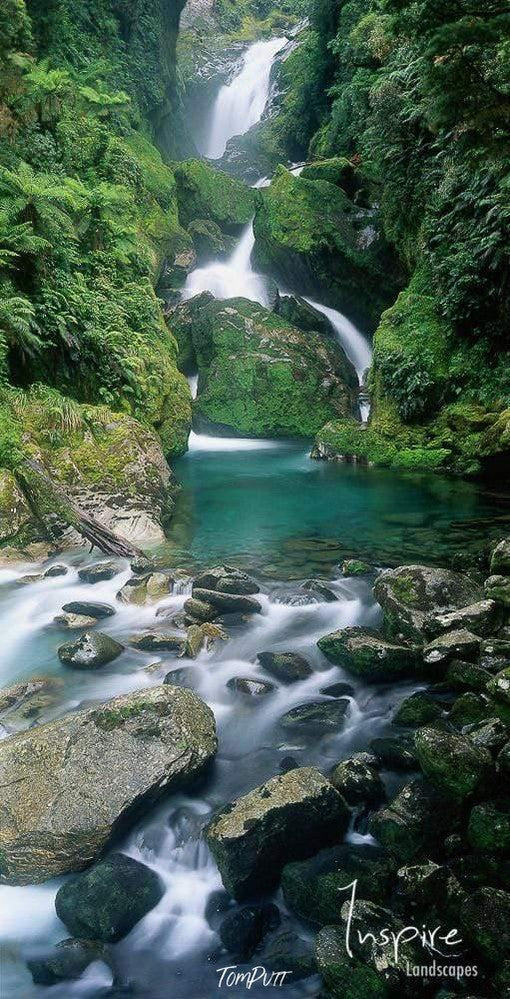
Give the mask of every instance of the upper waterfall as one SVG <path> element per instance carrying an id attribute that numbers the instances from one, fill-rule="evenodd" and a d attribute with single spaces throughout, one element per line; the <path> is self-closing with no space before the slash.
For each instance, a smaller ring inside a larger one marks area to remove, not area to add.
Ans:
<path id="1" fill-rule="evenodd" d="M 203 150 L 203 155 L 210 159 L 218 159 L 224 154 L 228 140 L 236 135 L 242 135 L 260 120 L 267 102 L 269 93 L 271 69 L 276 55 L 287 42 L 287 38 L 274 38 L 267 41 L 256 42 L 244 54 L 242 68 L 229 84 L 222 87 L 216 100 L 212 113 L 210 131 Z"/>

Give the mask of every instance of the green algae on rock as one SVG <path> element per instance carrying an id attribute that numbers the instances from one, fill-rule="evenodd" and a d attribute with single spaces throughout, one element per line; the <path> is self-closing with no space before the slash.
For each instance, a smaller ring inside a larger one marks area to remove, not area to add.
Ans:
<path id="1" fill-rule="evenodd" d="M 220 171 L 200 160 L 189 160 L 174 165 L 174 171 L 179 209 L 179 217 L 182 225 L 187 226 L 194 222 L 205 220 L 218 226 L 223 232 L 235 234 L 252 219 L 255 210 L 256 192 L 242 182 Z"/>

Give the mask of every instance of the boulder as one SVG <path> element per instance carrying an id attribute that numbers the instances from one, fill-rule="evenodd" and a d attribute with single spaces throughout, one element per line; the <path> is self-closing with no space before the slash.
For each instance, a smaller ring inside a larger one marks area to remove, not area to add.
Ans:
<path id="1" fill-rule="evenodd" d="M 390 642 L 374 631 L 357 627 L 350 627 L 333 632 L 319 639 L 318 646 L 329 661 L 341 666 L 367 682 L 381 682 L 416 676 L 420 662 L 420 657 L 418 649 Z"/>
<path id="2" fill-rule="evenodd" d="M 473 604 L 450 612 L 433 615 L 425 619 L 424 631 L 431 637 L 436 637 L 445 632 L 463 630 L 474 633 L 476 635 L 484 637 L 492 635 L 503 622 L 501 607 L 493 600 L 485 599 Z"/>
<path id="3" fill-rule="evenodd" d="M 245 595 L 252 595 L 259 592 L 260 588 L 254 579 L 244 572 L 238 569 L 224 564 L 204 571 L 196 577 L 193 584 L 193 588 L 216 590 L 221 592 Z"/>
<path id="4" fill-rule="evenodd" d="M 285 863 L 311 855 L 318 849 L 342 839 L 347 827 L 350 813 L 342 798 L 332 785 L 314 768 L 306 767 L 291 770 L 274 778 L 235 801 L 211 821 L 206 830 L 207 840 L 217 863 L 226 890 L 236 898 L 241 899 L 251 894 L 275 886 Z"/>
<path id="5" fill-rule="evenodd" d="M 487 887 L 482 887 L 466 898 L 460 909 L 460 918 L 461 926 L 475 947 L 491 963 L 498 964 L 501 960 L 502 955 L 510 951 L 510 894 L 497 888 Z"/>
<path id="6" fill-rule="evenodd" d="M 448 667 L 445 679 L 448 686 L 457 691 L 466 691 L 485 692 L 491 675 L 485 669 L 480 666 L 458 660 L 453 660 Z"/>
<path id="7" fill-rule="evenodd" d="M 414 748 L 414 741 L 406 737 L 385 737 L 372 740 L 370 744 L 370 749 L 379 761 L 382 766 L 388 769 L 398 771 L 404 771 L 415 770 L 419 768 L 417 757 Z"/>
<path id="8" fill-rule="evenodd" d="M 304 680 L 311 676 L 313 671 L 309 663 L 304 657 L 297 653 L 289 652 L 260 652 L 257 657 L 263 668 L 272 676 L 284 683 L 288 684 Z"/>
<path id="9" fill-rule="evenodd" d="M 204 589 L 196 587 L 193 591 L 193 599 L 212 606 L 217 609 L 217 613 L 261 613 L 262 609 L 261 605 L 255 597 L 246 595 L 226 593 L 214 590 Z"/>
<path id="10" fill-rule="evenodd" d="M 241 961 L 248 960 L 253 954 L 262 941 L 267 932 L 275 930 L 280 923 L 280 914 L 277 906 L 271 903 L 261 905 L 246 906 L 236 909 L 225 917 L 219 929 L 219 936 L 226 950 Z"/>
<path id="11" fill-rule="evenodd" d="M 414 908 L 434 907 L 438 899 L 445 893 L 449 872 L 447 868 L 429 860 L 420 864 L 403 866 L 397 872 L 396 892 L 401 899 Z"/>
<path id="12" fill-rule="evenodd" d="M 349 898 L 353 880 L 357 880 L 357 896 L 376 901 L 382 901 L 390 888 L 394 866 L 381 848 L 341 845 L 322 850 L 310 859 L 289 863 L 284 867 L 281 883 L 286 904 L 298 917 L 322 927 L 338 918 L 343 902 Z"/>
<path id="13" fill-rule="evenodd" d="M 174 164 L 174 173 L 176 184 L 180 223 L 185 227 L 198 220 L 203 220 L 215 223 L 220 229 L 228 234 L 236 235 L 253 217 L 255 205 L 256 192 L 241 181 L 234 178 L 199 159 L 191 159 Z"/>
<path id="14" fill-rule="evenodd" d="M 62 663 L 77 669 L 95 669 L 107 664 L 117 658 L 125 648 L 119 643 L 109 636 L 100 632 L 94 632 L 88 631 L 81 635 L 75 642 L 60 646 L 58 650 L 58 656 Z"/>
<path id="15" fill-rule="evenodd" d="M 193 598 L 188 598 L 184 604 L 184 610 L 186 618 L 190 621 L 203 622 L 211 622 L 220 615 L 218 608 L 207 602 Z"/>
<path id="16" fill-rule="evenodd" d="M 491 710 L 488 698 L 483 695 L 470 692 L 466 692 L 459 697 L 454 703 L 448 715 L 448 721 L 458 729 L 464 729 L 464 727 L 486 720 L 491 715 Z"/>
<path id="17" fill-rule="evenodd" d="M 124 603 L 141 606 L 155 603 L 167 596 L 173 591 L 173 578 L 164 573 L 154 572 L 142 577 L 135 575 L 128 580 L 117 594 L 117 599 Z"/>
<path id="18" fill-rule="evenodd" d="M 185 641 L 183 636 L 175 633 L 146 631 L 148 632 L 131 636 L 128 643 L 133 647 L 141 651 L 152 652 L 173 652 L 180 653 L 184 651 Z"/>
<path id="19" fill-rule="evenodd" d="M 392 719 L 393 723 L 399 725 L 413 727 L 417 727 L 437 719 L 443 714 L 439 704 L 424 692 L 417 692 L 412 695 L 401 702 Z"/>
<path id="20" fill-rule="evenodd" d="M 350 700 L 345 697 L 327 701 L 314 701 L 299 705 L 286 712 L 279 720 L 279 724 L 286 729 L 303 729 L 311 732 L 322 733 L 330 731 L 337 732 L 343 727 L 350 704 Z"/>
<path id="21" fill-rule="evenodd" d="M 283 969 L 292 973 L 284 979 L 286 983 L 300 980 L 315 974 L 317 969 L 311 942 L 290 931 L 284 931 L 274 938 L 264 952 L 263 959 L 265 966 L 277 973 Z"/>
<path id="22" fill-rule="evenodd" d="M 306 581 L 302 585 L 302 589 L 310 593 L 326 602 L 335 602 L 338 600 L 338 596 L 327 584 L 327 583 L 319 579 L 311 579 Z"/>
<path id="23" fill-rule="evenodd" d="M 107 948 L 98 940 L 68 938 L 59 942 L 50 951 L 27 960 L 27 964 L 35 985 L 51 986 L 63 981 L 78 979 L 92 962 L 99 961 L 109 964 L 111 959 Z"/>
<path id="24" fill-rule="evenodd" d="M 465 797 L 473 792 L 487 774 L 491 764 L 491 758 L 487 750 L 474 746 L 466 736 L 429 726 L 417 731 L 415 739 L 415 749 L 422 770 L 438 787 L 460 798 Z"/>
<path id="25" fill-rule="evenodd" d="M 495 575 L 510 576 L 510 538 L 504 538 L 493 550 L 491 556 L 490 569 L 491 573 Z"/>
<path id="26" fill-rule="evenodd" d="M 191 658 L 196 658 L 203 649 L 209 650 L 213 648 L 218 641 L 223 641 L 227 640 L 228 636 L 224 629 L 218 625 L 213 624 L 205 621 L 202 625 L 192 625 L 187 628 L 184 652 L 184 656 Z"/>
<path id="27" fill-rule="evenodd" d="M 108 604 L 97 602 L 76 600 L 78 601 L 71 601 L 63 605 L 62 610 L 64 613 L 89 616 L 98 619 L 109 617 L 115 615 L 115 608 Z"/>
<path id="28" fill-rule="evenodd" d="M 442 674 L 446 665 L 455 659 L 460 659 L 464 661 L 473 661 L 479 658 L 481 649 L 481 639 L 465 629 L 450 631 L 438 637 L 424 647 L 423 654 L 424 663 L 433 672 Z"/>
<path id="29" fill-rule="evenodd" d="M 322 928 L 316 938 L 315 951 L 317 966 L 331 999 L 390 999 L 390 986 L 379 973 L 376 967 L 372 967 L 347 954 L 345 943 L 346 935 L 344 926 L 333 925 Z"/>
<path id="30" fill-rule="evenodd" d="M 362 804 L 366 806 L 376 806 L 385 800 L 386 796 L 385 788 L 377 770 L 378 763 L 377 759 L 367 753 L 357 753 L 350 758 L 339 763 L 331 771 L 330 780 L 350 806 L 356 806 Z"/>
<path id="31" fill-rule="evenodd" d="M 470 813 L 467 834 L 470 845 L 475 849 L 482 850 L 490 853 L 510 850 L 510 805 L 508 801 L 502 800 L 483 802 L 474 806 Z"/>
<path id="32" fill-rule="evenodd" d="M 480 601 L 483 596 L 482 588 L 468 577 L 450 570 L 417 565 L 408 565 L 385 571 L 379 575 L 374 587 L 374 594 L 383 609 L 386 633 L 391 636 L 403 635 L 415 642 L 423 642 L 425 630 L 425 622 L 431 616 L 450 612 Z"/>
<path id="33" fill-rule="evenodd" d="M 273 692 L 275 688 L 273 684 L 256 680 L 252 678 L 234 677 L 228 680 L 226 686 L 235 693 L 250 698 L 256 698 L 265 696 Z"/>
<path id="34" fill-rule="evenodd" d="M 4 788 L 2 810 L 0 814 L 0 876 L 3 881 L 13 884 L 37 883 L 67 872 L 84 868 L 99 856 L 113 837 L 138 811 L 199 772 L 217 750 L 213 713 L 190 691 L 171 686 L 160 686 L 118 697 L 98 707 L 76 712 L 0 741 L 0 782 Z"/>
<path id="35" fill-rule="evenodd" d="M 344 681 L 341 681 L 328 685 L 320 690 L 320 693 L 332 697 L 353 697 L 355 692 L 352 685 Z"/>
<path id="36" fill-rule="evenodd" d="M 63 628 L 71 630 L 83 630 L 92 628 L 98 623 L 96 618 L 80 614 L 65 613 L 65 612 L 55 616 L 54 623 Z"/>
<path id="37" fill-rule="evenodd" d="M 121 571 L 119 567 L 115 562 L 107 561 L 86 566 L 78 570 L 78 577 L 84 582 L 91 583 L 95 583 L 112 579 L 112 578 Z"/>
<path id="38" fill-rule="evenodd" d="M 458 806 L 455 800 L 427 782 L 417 781 L 405 786 L 388 805 L 373 815 L 370 821 L 370 830 L 385 848 L 401 862 L 409 861 L 422 851 L 434 849 L 442 840 L 446 834 L 454 829 L 458 818 Z"/>
<path id="39" fill-rule="evenodd" d="M 486 597 L 491 600 L 495 601 L 502 605 L 506 608 L 510 607 L 510 577 L 501 575 L 492 575 L 484 582 L 484 589 Z"/>
<path id="40" fill-rule="evenodd" d="M 498 702 L 506 706 L 510 704 L 510 666 L 498 672 L 496 676 L 491 679 L 487 685 L 487 692 Z"/>
<path id="41" fill-rule="evenodd" d="M 107 943 L 115 943 L 128 934 L 137 922 L 159 903 L 164 893 L 163 884 L 155 871 L 133 858 L 120 853 L 114 853 L 84 872 L 71 877 L 56 893 L 55 906 L 58 917 L 74 936 L 89 938 Z"/>
<path id="42" fill-rule="evenodd" d="M 192 689 L 196 688 L 199 676 L 196 667 L 190 666 L 186 666 L 184 667 L 180 667 L 167 673 L 163 681 L 164 684 L 172 684 Z"/>
<path id="43" fill-rule="evenodd" d="M 475 746 L 496 752 L 502 748 L 508 738 L 508 729 L 499 718 L 488 718 L 469 725 L 464 732 Z"/>
<path id="44" fill-rule="evenodd" d="M 54 564 L 44 571 L 43 578 L 51 578 L 60 577 L 68 574 L 68 568 L 66 565 L 58 564 Z"/>
<path id="45" fill-rule="evenodd" d="M 335 336 L 334 328 L 326 316 L 304 299 L 296 296 L 282 295 L 278 294 L 274 306 L 275 313 L 303 331 L 319 333 L 324 337 L 331 338 Z"/>

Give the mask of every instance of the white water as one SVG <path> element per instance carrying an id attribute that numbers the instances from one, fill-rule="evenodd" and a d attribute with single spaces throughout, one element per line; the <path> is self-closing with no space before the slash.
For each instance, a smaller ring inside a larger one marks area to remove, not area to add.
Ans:
<path id="1" fill-rule="evenodd" d="M 218 299 L 244 297 L 267 307 L 270 303 L 266 279 L 254 271 L 251 264 L 251 256 L 255 241 L 252 222 L 245 229 L 233 254 L 226 262 L 214 261 L 191 272 L 188 276 L 182 292 L 182 300 L 187 300 L 205 291 L 211 292 Z"/>
<path id="2" fill-rule="evenodd" d="M 254 43 L 245 53 L 241 70 L 228 85 L 223 86 L 218 95 L 212 114 L 211 128 L 203 153 L 209 159 L 219 159 L 225 151 L 227 143 L 233 136 L 245 134 L 261 117 L 268 99 L 271 69 L 276 55 L 288 41 L 285 37 Z"/>
<path id="3" fill-rule="evenodd" d="M 188 451 L 238 451 L 272 449 L 283 446 L 280 441 L 272 440 L 233 437 L 235 438 L 223 437 L 215 437 L 203 434 L 197 434 L 192 431 L 189 438 L 188 447 Z"/>

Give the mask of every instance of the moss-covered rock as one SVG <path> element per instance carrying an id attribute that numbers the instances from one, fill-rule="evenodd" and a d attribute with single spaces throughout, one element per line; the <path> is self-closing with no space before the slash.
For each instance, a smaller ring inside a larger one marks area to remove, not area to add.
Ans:
<path id="1" fill-rule="evenodd" d="M 423 641 L 426 618 L 431 614 L 446 613 L 478 601 L 482 595 L 482 591 L 478 584 L 465 575 L 449 570 L 416 565 L 408 565 L 385 571 L 377 578 L 374 588 L 374 594 L 383 609 L 386 634 L 392 635 L 402 634 L 415 641 Z"/>
<path id="2" fill-rule="evenodd" d="M 350 806 L 363 805 L 367 807 L 377 806 L 386 799 L 385 787 L 378 772 L 378 759 L 367 753 L 356 753 L 351 757 L 338 763 L 333 769 L 330 775 L 330 780 Z"/>
<path id="3" fill-rule="evenodd" d="M 466 898 L 462 905 L 460 912 L 461 925 L 475 947 L 490 963 L 497 964 L 501 959 L 501 955 L 508 952 L 510 948 L 510 894 L 497 888 L 487 887 L 482 887 Z"/>
<path id="4" fill-rule="evenodd" d="M 404 726 L 417 727 L 428 723 L 435 720 L 441 716 L 442 712 L 440 705 L 435 700 L 425 693 L 421 692 L 417 692 L 402 701 L 392 719 L 395 724 Z"/>
<path id="5" fill-rule="evenodd" d="M 467 832 L 470 845 L 476 849 L 492 852 L 497 851 L 507 851 L 510 847 L 510 806 L 508 802 L 501 800 L 481 803 L 475 806 L 470 813 Z"/>
<path id="6" fill-rule="evenodd" d="M 415 747 L 419 762 L 424 774 L 428 777 L 440 788 L 463 799 L 473 792 L 487 774 L 491 765 L 491 757 L 487 750 L 475 746 L 465 737 L 456 733 L 429 726 L 417 731 L 415 741 Z"/>
<path id="7" fill-rule="evenodd" d="M 323 926 L 338 918 L 343 902 L 349 898 L 351 881 L 358 879 L 357 892 L 359 896 L 374 901 L 383 901 L 390 885 L 392 865 L 384 851 L 372 848 L 349 846 L 336 846 L 322 851 L 308 860 L 290 863 L 284 867 L 281 883 L 286 903 L 295 914 L 319 926 Z"/>
<path id="8" fill-rule="evenodd" d="M 370 822 L 370 830 L 385 848 L 401 862 L 410 860 L 423 851 L 435 850 L 447 832 L 453 832 L 459 819 L 459 809 L 454 799 L 428 782 L 417 781 L 405 786 L 388 805 L 375 813 Z"/>
<path id="9" fill-rule="evenodd" d="M 328 991 L 328 995 L 335 999 L 384 999 L 388 999 L 391 992 L 390 986 L 381 976 L 376 969 L 354 958 L 349 958 L 345 945 L 345 928 L 336 924 L 322 928 L 317 937 L 315 954 L 318 968 Z"/>
<path id="10" fill-rule="evenodd" d="M 303 332 L 261 306 L 243 299 L 219 301 L 201 295 L 199 300 L 193 300 L 178 307 L 169 321 L 178 331 L 179 340 L 191 335 L 193 352 L 199 371 L 198 396 L 192 409 L 195 429 L 248 436 L 312 436 L 323 422 L 325 414 L 354 413 L 357 407 L 357 378 L 353 367 L 338 344 L 317 334 Z"/>
<path id="11" fill-rule="evenodd" d="M 381 236 L 376 234 L 371 217 L 362 218 L 343 191 L 326 180 L 309 181 L 295 176 L 283 167 L 279 167 L 269 188 L 265 189 L 257 203 L 255 221 L 255 260 L 260 269 L 276 275 L 291 289 L 295 287 L 312 294 L 320 288 L 322 297 L 329 304 L 343 311 L 367 330 L 374 330 L 382 311 L 395 294 L 396 286 L 390 255 Z"/>
<path id="12" fill-rule="evenodd" d="M 368 682 L 376 682 L 413 677 L 417 674 L 420 658 L 418 649 L 390 642 L 377 633 L 363 628 L 354 627 L 342 629 L 322 637 L 317 643 L 319 648 L 329 660 Z"/>
<path id="13" fill-rule="evenodd" d="M 222 231 L 235 235 L 241 227 L 250 222 L 255 210 L 256 192 L 240 181 L 214 168 L 200 160 L 189 160 L 175 165 L 174 171 L 179 209 L 179 217 L 182 225 L 187 226 L 199 220 L 204 220 L 215 223 Z"/>

